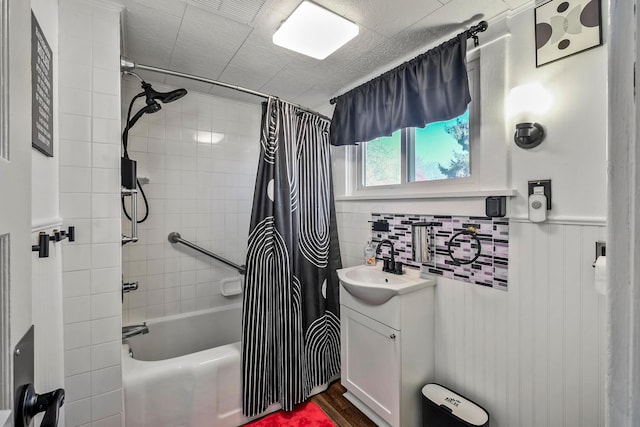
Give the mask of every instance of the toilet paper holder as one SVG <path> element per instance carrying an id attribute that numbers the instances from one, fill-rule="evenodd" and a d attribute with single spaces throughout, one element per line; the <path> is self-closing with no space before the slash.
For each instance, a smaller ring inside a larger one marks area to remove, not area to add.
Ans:
<path id="1" fill-rule="evenodd" d="M 593 263 L 592 262 L 592 267 L 596 268 L 595 267 L 595 264 L 599 256 L 606 256 L 606 242 L 604 241 L 596 241 L 595 244 L 595 259 Z"/>

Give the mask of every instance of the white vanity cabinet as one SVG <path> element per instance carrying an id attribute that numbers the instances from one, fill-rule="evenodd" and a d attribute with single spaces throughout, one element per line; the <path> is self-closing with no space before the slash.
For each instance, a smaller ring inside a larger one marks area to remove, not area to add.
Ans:
<path id="1" fill-rule="evenodd" d="M 434 346 L 434 290 L 435 280 L 429 280 L 427 286 L 398 295 L 379 305 L 372 305 L 353 295 L 342 284 L 340 288 L 341 308 L 341 383 L 347 390 L 344 396 L 380 426 L 415 427 L 421 425 L 421 388 L 426 384 L 435 380 Z"/>

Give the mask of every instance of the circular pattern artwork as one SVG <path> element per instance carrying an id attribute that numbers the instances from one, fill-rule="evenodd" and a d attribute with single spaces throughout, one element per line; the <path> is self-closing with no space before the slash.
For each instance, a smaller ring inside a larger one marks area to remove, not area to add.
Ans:
<path id="1" fill-rule="evenodd" d="M 552 0 L 542 5 L 537 7 L 535 11 L 536 65 L 539 66 L 602 44 L 601 29 L 601 9 L 600 0 Z"/>

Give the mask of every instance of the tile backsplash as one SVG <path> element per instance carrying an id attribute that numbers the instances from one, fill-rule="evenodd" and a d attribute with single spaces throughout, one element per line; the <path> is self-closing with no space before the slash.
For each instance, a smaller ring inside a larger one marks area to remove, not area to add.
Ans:
<path id="1" fill-rule="evenodd" d="M 470 217 L 454 216 L 372 213 L 372 222 L 382 221 L 389 223 L 389 231 L 372 231 L 372 238 L 375 245 L 385 238 L 393 242 L 395 251 L 395 259 L 406 265 L 417 268 L 426 273 L 507 291 L 508 265 L 508 249 L 509 223 L 507 218 Z M 428 223 L 430 261 L 421 263 L 413 261 L 412 250 L 412 226 L 417 223 Z M 378 258 L 389 256 L 389 246 L 383 245 Z M 475 238 L 466 234 L 456 234 L 471 227 L 475 230 Z M 458 262 L 449 255 L 449 241 L 453 238 L 451 252 Z M 464 263 L 472 260 L 477 255 L 477 259 L 468 264 Z M 477 242 L 480 243 L 479 254 Z"/>

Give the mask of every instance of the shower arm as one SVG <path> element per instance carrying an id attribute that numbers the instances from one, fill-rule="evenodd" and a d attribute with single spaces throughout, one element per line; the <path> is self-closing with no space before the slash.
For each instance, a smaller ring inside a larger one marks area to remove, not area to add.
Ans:
<path id="1" fill-rule="evenodd" d="M 239 265 L 216 254 L 193 243 L 186 240 L 182 239 L 180 234 L 177 232 L 171 232 L 168 236 L 169 242 L 174 243 L 178 243 L 182 244 L 210 257 L 237 270 L 240 274 L 244 275 L 246 272 L 246 265 Z"/>

